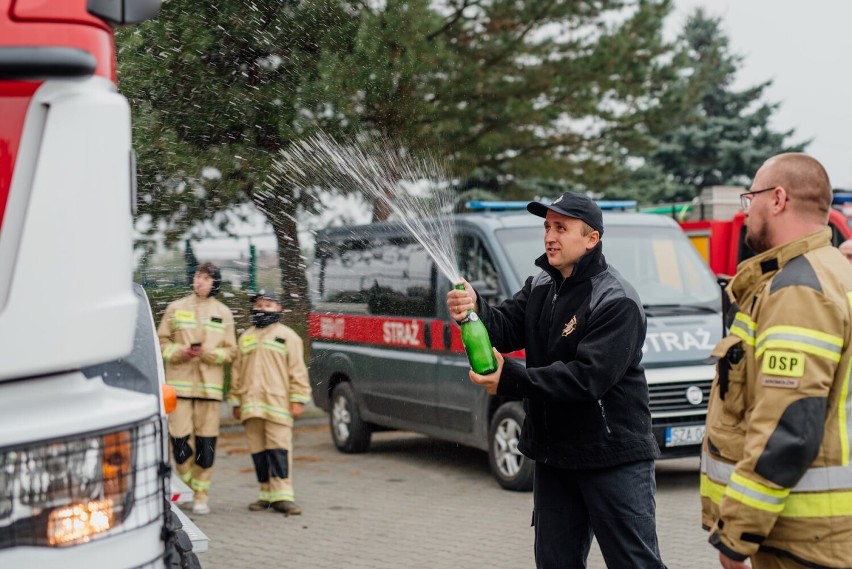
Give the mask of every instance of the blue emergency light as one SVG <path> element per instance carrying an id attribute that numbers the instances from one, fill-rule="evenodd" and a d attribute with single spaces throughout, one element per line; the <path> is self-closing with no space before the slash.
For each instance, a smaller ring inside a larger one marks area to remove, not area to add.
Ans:
<path id="1" fill-rule="evenodd" d="M 524 210 L 529 202 L 527 201 L 470 201 L 466 203 L 466 208 L 475 211 L 499 211 L 520 210 Z"/>
<path id="2" fill-rule="evenodd" d="M 502 211 L 525 210 L 529 201 L 478 201 L 470 201 L 466 203 L 466 208 L 475 211 Z M 595 202 L 603 211 L 628 210 L 635 210 L 637 207 L 637 200 L 596 200 Z M 542 199 L 541 203 L 550 203 L 551 200 Z"/>

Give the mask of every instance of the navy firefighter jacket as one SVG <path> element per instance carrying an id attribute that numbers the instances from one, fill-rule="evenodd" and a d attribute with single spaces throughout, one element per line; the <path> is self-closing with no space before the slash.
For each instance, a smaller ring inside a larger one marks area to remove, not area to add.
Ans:
<path id="1" fill-rule="evenodd" d="M 651 430 L 648 387 L 640 361 L 646 330 L 645 315 L 637 292 L 617 271 L 607 265 L 600 243 L 576 263 L 572 275 L 567 279 L 549 265 L 545 254 L 535 261 L 544 272 L 527 279 L 523 288 L 511 298 L 495 307 L 479 302 L 478 312 L 487 328 L 493 345 L 502 352 L 526 349 L 526 366 L 511 358 L 506 358 L 497 395 L 523 398 L 526 414 L 519 450 L 532 459 L 555 467 L 573 469 L 600 468 L 659 457 L 659 449 Z"/>

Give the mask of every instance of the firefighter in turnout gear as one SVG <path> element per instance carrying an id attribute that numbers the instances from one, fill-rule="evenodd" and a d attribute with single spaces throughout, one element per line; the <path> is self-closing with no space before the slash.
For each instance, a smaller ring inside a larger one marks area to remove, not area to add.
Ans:
<path id="1" fill-rule="evenodd" d="M 190 486 L 194 492 L 192 511 L 196 514 L 209 514 L 208 496 L 219 428 L 221 403 L 224 393 L 224 366 L 232 361 L 237 351 L 233 316 L 226 306 L 214 298 L 221 284 L 220 270 L 209 262 L 198 266 L 193 279 L 193 293 L 168 305 L 158 329 L 158 334 L 165 366 L 166 382 L 174 387 L 178 397 L 176 409 L 169 416 L 169 430 L 175 468 L 180 478 Z"/>
<path id="2" fill-rule="evenodd" d="M 282 308 L 279 297 L 274 292 L 262 290 L 252 297 L 251 327 L 241 335 L 238 342 L 239 352 L 232 370 L 232 382 L 228 400 L 235 404 L 234 417 L 243 422 L 260 488 L 258 500 L 248 505 L 251 511 L 273 510 L 289 515 L 298 515 L 302 510 L 295 504 L 292 480 L 292 421 L 301 415 L 305 404 L 311 399 L 302 339 L 290 328 L 280 323 L 279 319 Z"/>
<path id="3" fill-rule="evenodd" d="M 781 154 L 766 161 L 756 174 L 751 191 L 742 194 L 743 209 L 748 213 L 746 242 L 758 255 L 740 264 L 726 291 L 731 304 L 725 319 L 729 333 L 714 349 L 718 372 L 711 391 L 701 466 L 702 523 L 710 532 L 710 543 L 720 551 L 720 564 L 727 569 L 747 567 L 747 557 L 755 569 L 782 568 L 852 568 L 852 464 L 850 460 L 850 432 L 852 428 L 852 308 L 852 267 L 831 243 L 831 232 L 826 225 L 833 192 L 826 172 L 816 160 L 801 154 Z"/>

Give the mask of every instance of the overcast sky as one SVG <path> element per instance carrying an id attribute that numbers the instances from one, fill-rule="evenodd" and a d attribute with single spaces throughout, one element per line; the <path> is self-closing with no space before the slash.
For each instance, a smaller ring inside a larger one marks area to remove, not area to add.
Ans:
<path id="1" fill-rule="evenodd" d="M 835 187 L 852 189 L 852 65 L 848 62 L 852 51 L 852 0 L 697 0 L 674 0 L 675 10 L 670 19 L 670 28 L 676 31 L 681 28 L 688 14 L 698 7 L 704 7 L 707 12 L 721 17 L 732 51 L 744 57 L 735 88 L 749 87 L 767 80 L 774 82 L 765 92 L 766 101 L 782 103 L 771 124 L 777 130 L 795 129 L 794 141 L 813 139 L 806 151 L 824 164 Z"/>

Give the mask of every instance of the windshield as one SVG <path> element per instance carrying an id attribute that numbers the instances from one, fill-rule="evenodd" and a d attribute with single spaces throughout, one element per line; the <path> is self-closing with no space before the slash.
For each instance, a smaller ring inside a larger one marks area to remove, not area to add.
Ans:
<path id="1" fill-rule="evenodd" d="M 636 289 L 643 303 L 651 306 L 670 305 L 703 306 L 715 309 L 719 308 L 720 290 L 711 272 L 682 232 L 675 228 L 635 226 L 623 227 L 606 227 L 603 239 L 603 252 L 607 262 L 618 270 Z M 543 227 L 527 227 L 497 230 L 497 236 L 519 281 L 524 282 L 528 276 L 536 274 L 540 271 L 534 264 L 535 259 L 544 252 Z"/>

